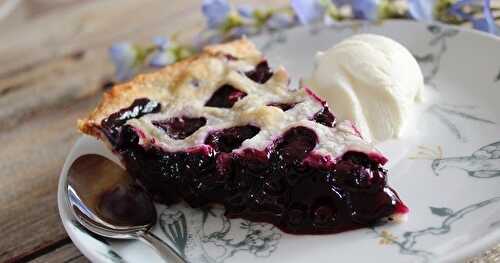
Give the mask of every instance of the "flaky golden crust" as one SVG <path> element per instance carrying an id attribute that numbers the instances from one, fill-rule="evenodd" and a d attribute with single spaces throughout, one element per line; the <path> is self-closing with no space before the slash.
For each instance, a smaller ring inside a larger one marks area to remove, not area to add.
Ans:
<path id="1" fill-rule="evenodd" d="M 128 107 L 136 98 L 146 97 L 152 99 L 160 99 L 169 96 L 169 90 L 177 85 L 175 83 L 187 77 L 194 70 L 203 70 L 203 67 L 196 67 L 200 64 L 204 64 L 207 60 L 221 58 L 228 55 L 240 59 L 256 62 L 262 59 L 262 55 L 251 42 L 244 38 L 229 43 L 209 46 L 203 49 L 203 52 L 197 55 L 166 67 L 153 73 L 139 75 L 130 81 L 115 86 L 104 94 L 102 99 L 98 106 L 85 118 L 78 120 L 78 127 L 83 133 L 98 137 L 100 137 L 100 133 L 99 128 L 102 120 L 123 108 Z M 199 75 L 204 75 L 203 72 L 195 72 Z"/>
<path id="2" fill-rule="evenodd" d="M 378 156 L 372 145 L 360 138 L 351 122 L 342 122 L 333 127 L 334 117 L 324 113 L 328 110 L 324 102 L 309 90 L 301 87 L 297 89 L 289 87 L 290 81 L 288 74 L 282 66 L 272 70 L 254 45 L 244 38 L 231 43 L 207 47 L 199 55 L 164 68 L 154 73 L 139 75 L 131 81 L 114 87 L 106 93 L 98 107 L 86 118 L 79 122 L 79 127 L 82 132 L 100 138 L 112 149 L 119 142 L 121 129 L 112 125 L 127 125 L 140 137 L 139 144 L 146 149 L 150 147 L 158 147 L 167 151 L 186 151 L 192 147 L 199 147 L 206 144 L 209 135 L 215 131 L 251 125 L 258 128 L 258 133 L 242 142 L 241 149 L 252 149 L 264 151 L 280 136 L 295 127 L 304 127 L 313 131 L 318 136 L 314 152 L 323 156 L 329 156 L 334 159 L 347 151 L 356 151 Z M 168 121 L 177 119 L 178 124 L 186 119 L 204 119 L 204 124 L 186 137 L 178 138 L 168 131 Z M 155 111 L 142 114 L 140 109 L 136 107 L 121 113 L 105 127 L 101 127 L 102 120 L 123 109 L 128 108 L 139 98 L 159 104 Z M 234 95 L 236 99 L 229 108 L 219 104 L 209 105 L 212 98 L 225 100 L 224 95 L 215 96 L 216 92 L 223 89 L 230 90 L 227 101 Z M 292 105 L 289 109 L 283 110 L 280 105 Z M 162 121 L 167 125 L 163 128 Z M 329 120 L 322 121 L 323 117 Z"/>

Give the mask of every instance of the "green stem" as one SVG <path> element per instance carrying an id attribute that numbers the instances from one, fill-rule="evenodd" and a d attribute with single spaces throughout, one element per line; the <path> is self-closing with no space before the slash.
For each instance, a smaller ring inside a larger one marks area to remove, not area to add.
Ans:
<path id="1" fill-rule="evenodd" d="M 147 57 L 156 50 L 156 47 L 153 45 L 145 48 L 144 48 L 140 46 L 136 46 L 135 48 L 137 53 L 136 54 L 136 58 L 133 66 L 136 67 L 143 65 L 146 60 Z"/>

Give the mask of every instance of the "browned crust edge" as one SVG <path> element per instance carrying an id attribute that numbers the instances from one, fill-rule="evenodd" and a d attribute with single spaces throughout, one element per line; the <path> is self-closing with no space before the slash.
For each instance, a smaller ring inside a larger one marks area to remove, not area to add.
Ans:
<path id="1" fill-rule="evenodd" d="M 129 81 L 121 84 L 116 85 L 102 95 L 103 97 L 97 107 L 84 118 L 77 121 L 77 125 L 80 131 L 86 134 L 96 137 L 101 138 L 101 133 L 99 128 L 102 120 L 111 114 L 129 106 L 135 99 L 142 97 L 147 97 L 157 89 L 152 83 L 158 80 L 162 80 L 163 82 L 170 83 L 180 78 L 189 66 L 208 57 L 217 57 L 223 55 L 228 55 L 240 59 L 261 60 L 262 56 L 253 43 L 245 38 L 240 39 L 228 43 L 208 46 L 199 54 L 166 67 L 153 73 L 141 74 Z"/>

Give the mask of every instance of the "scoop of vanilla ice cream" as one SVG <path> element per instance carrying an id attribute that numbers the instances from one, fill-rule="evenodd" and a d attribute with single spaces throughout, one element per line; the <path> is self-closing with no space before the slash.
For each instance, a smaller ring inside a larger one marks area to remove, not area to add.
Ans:
<path id="1" fill-rule="evenodd" d="M 359 34 L 346 39 L 324 52 L 319 52 L 316 56 L 316 65 L 311 78 L 304 81 L 312 89 L 328 101 L 336 115 L 338 121 L 349 120 L 354 121 L 364 138 L 373 141 L 380 141 L 400 137 L 408 119 L 413 104 L 421 99 L 421 95 L 424 85 L 423 77 L 417 62 L 408 50 L 396 41 L 382 36 L 370 34 Z"/>

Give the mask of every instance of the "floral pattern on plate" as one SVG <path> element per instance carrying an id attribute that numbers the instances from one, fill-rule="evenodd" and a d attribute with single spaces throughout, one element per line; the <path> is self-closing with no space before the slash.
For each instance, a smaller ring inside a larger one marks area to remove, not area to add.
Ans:
<path id="1" fill-rule="evenodd" d="M 192 262 L 223 262 L 237 253 L 247 252 L 257 257 L 269 257 L 276 248 L 281 237 L 280 233 L 273 225 L 269 224 L 252 222 L 245 220 L 230 220 L 224 216 L 224 209 L 220 208 L 192 209 L 182 206 L 178 206 L 170 208 L 165 208 L 161 214 L 159 220 L 162 231 L 177 248 L 180 253 Z M 189 225 L 187 222 L 189 218 Z"/>

